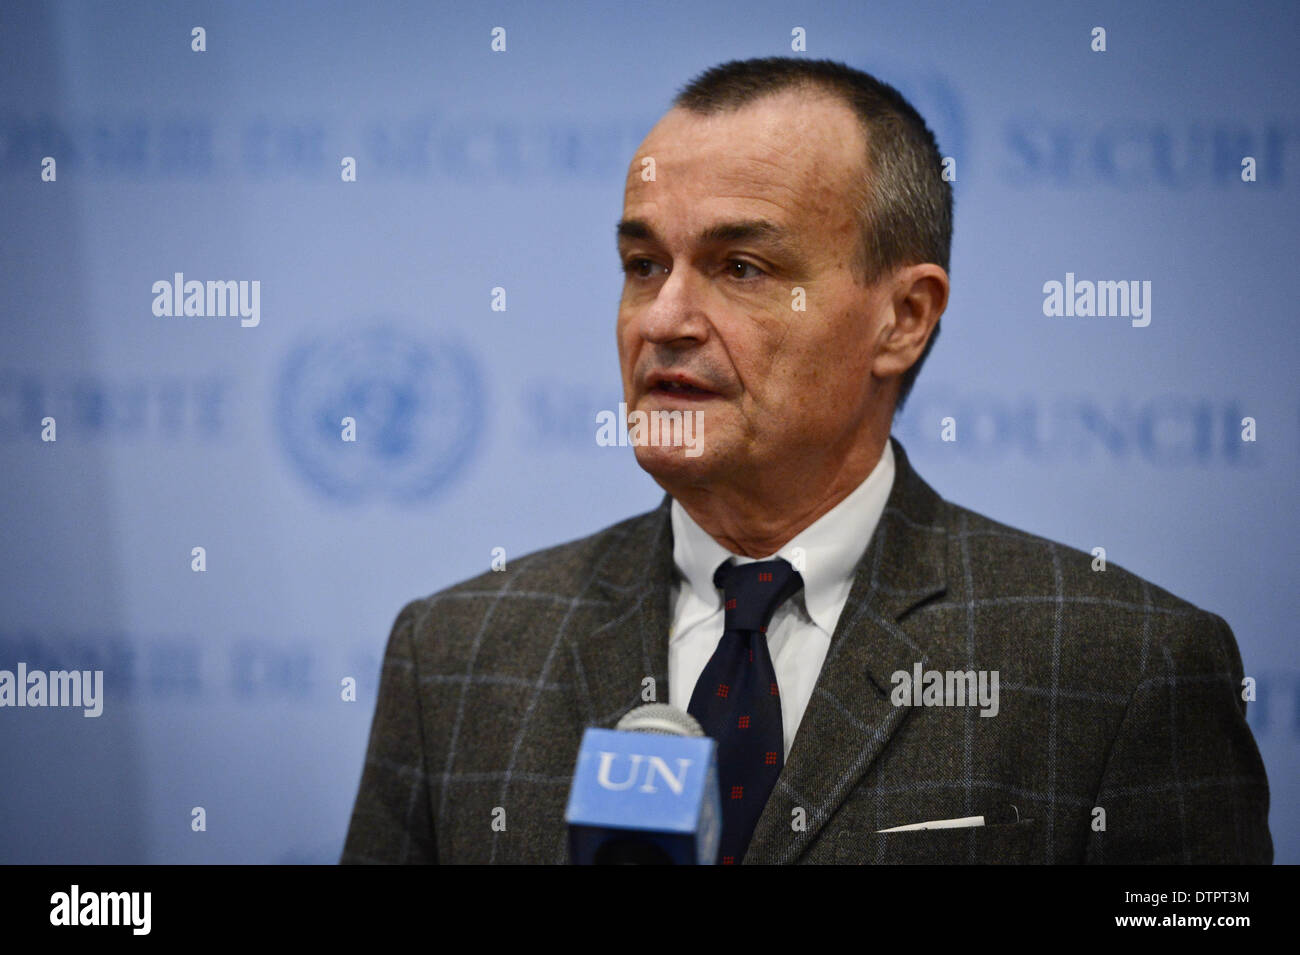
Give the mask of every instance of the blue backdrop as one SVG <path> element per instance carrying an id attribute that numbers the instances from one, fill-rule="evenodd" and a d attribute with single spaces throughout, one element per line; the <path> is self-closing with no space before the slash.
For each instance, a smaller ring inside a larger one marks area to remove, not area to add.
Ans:
<path id="1" fill-rule="evenodd" d="M 1300 862 L 1300 676 L 1296 648 L 1300 407 L 1293 288 L 1300 167 L 1296 3 L 1107 3 L 688 3 L 285 4 L 6 4 L 0 10 L 0 273 L 2 277 L 0 667 L 103 669 L 103 716 L 56 708 L 0 709 L 0 862 L 335 862 L 360 774 L 384 641 L 402 603 L 488 569 L 494 547 L 512 556 L 583 535 L 655 505 L 662 494 L 626 449 L 595 444 L 595 415 L 621 400 L 613 327 L 621 281 L 613 240 L 627 163 L 676 90 L 700 70 L 730 58 L 781 54 L 840 59 L 897 85 L 929 120 L 957 173 L 953 293 L 941 338 L 896 429 L 922 475 L 945 496 L 1014 525 L 1090 550 L 1229 620 L 1259 695 L 1248 713 L 1269 773 L 1277 860 Z M 1151 321 L 1045 316 L 1043 284 L 1078 278 L 1151 281 Z M 259 282 L 258 318 L 156 316 L 153 285 L 180 272 L 188 279 Z M 357 417 L 358 442 L 340 442 L 339 408 Z M 939 421 L 956 418 L 960 440 L 942 442 Z M 790 51 L 795 28 L 805 30 L 807 54 Z M 356 160 L 356 182 L 342 181 L 344 156 Z M 1242 441 L 1244 417 L 1256 420 L 1257 441 Z M 42 440 L 43 418 L 54 418 L 57 441 Z"/>

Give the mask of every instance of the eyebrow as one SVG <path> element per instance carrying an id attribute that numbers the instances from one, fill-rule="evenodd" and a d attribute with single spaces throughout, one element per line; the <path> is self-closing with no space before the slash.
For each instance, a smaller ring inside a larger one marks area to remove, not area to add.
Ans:
<path id="1" fill-rule="evenodd" d="M 696 242 L 703 244 L 744 241 L 754 241 L 768 245 L 795 263 L 802 264 L 803 259 L 794 245 L 791 233 L 786 229 L 768 220 L 755 219 L 719 223 L 702 230 L 696 237 Z M 616 231 L 620 246 L 626 240 L 661 241 L 648 222 L 638 219 L 627 219 L 617 222 Z"/>

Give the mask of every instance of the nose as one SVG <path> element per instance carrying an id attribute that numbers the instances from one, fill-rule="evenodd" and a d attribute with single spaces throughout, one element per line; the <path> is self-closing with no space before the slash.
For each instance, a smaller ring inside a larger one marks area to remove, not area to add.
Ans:
<path id="1" fill-rule="evenodd" d="M 675 347 L 684 347 L 700 343 L 707 337 L 709 325 L 704 311 L 704 299 L 707 282 L 687 267 L 678 267 L 669 272 L 652 301 L 642 307 L 636 319 L 638 331 L 643 339 L 654 344 Z"/>

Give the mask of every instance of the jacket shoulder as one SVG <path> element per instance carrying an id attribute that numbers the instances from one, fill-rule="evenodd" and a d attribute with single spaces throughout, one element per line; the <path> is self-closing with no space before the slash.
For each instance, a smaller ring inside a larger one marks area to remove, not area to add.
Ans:
<path id="1" fill-rule="evenodd" d="M 505 599 L 517 604 L 520 598 L 535 605 L 597 598 L 592 593 L 592 585 L 608 565 L 649 546 L 656 532 L 666 520 L 669 501 L 665 499 L 657 508 L 618 522 L 586 536 L 514 557 L 506 555 L 504 570 L 489 570 L 407 603 L 398 615 L 398 625 L 405 621 L 415 626 L 417 632 L 426 630 L 430 624 L 464 617 L 467 612 L 479 617 L 485 609 Z M 512 616 L 507 612 L 498 616 Z"/>
<path id="2" fill-rule="evenodd" d="M 1004 625 L 1034 628 L 1044 639 L 1024 641 L 1021 647 L 1030 654 L 1054 653 L 1051 633 L 1059 634 L 1061 659 L 1085 672 L 1105 673 L 1130 687 L 1166 664 L 1179 673 L 1239 683 L 1242 667 L 1241 653 L 1231 628 L 1222 617 L 1203 608 L 1100 556 L 1008 525 L 945 500 L 949 538 L 949 584 L 958 601 L 970 599 L 975 606 L 990 607 Z"/>
<path id="3" fill-rule="evenodd" d="M 973 579 L 993 586 L 1002 597 L 1014 598 L 1017 592 L 1038 599 L 1055 597 L 1073 602 L 1091 601 L 1114 610 L 1132 608 L 1179 616 L 1209 614 L 1188 601 L 1112 561 L 1107 553 L 1091 552 L 1017 528 L 946 500 L 951 552 L 960 565 L 959 572 L 965 573 L 968 566 Z"/>

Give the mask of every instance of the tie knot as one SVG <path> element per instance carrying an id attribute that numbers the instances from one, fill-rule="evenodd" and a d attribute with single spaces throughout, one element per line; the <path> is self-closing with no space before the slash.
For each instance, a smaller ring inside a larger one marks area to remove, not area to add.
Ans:
<path id="1" fill-rule="evenodd" d="M 723 562 L 715 573 L 714 582 L 724 593 L 725 630 L 756 631 L 765 630 L 777 608 L 804 585 L 801 575 L 784 558 L 775 558 L 771 560 L 741 564 Z"/>

